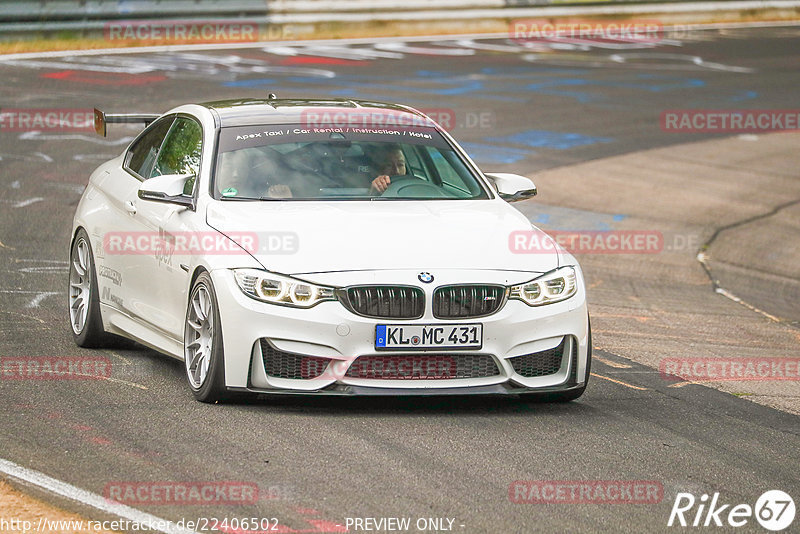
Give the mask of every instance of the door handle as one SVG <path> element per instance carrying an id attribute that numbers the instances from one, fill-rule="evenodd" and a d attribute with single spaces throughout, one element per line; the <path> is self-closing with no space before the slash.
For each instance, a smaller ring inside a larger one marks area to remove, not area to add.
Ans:
<path id="1" fill-rule="evenodd" d="M 124 202 L 124 205 L 127 212 L 132 215 L 135 215 L 137 210 L 135 204 L 131 201 L 129 200 Z"/>

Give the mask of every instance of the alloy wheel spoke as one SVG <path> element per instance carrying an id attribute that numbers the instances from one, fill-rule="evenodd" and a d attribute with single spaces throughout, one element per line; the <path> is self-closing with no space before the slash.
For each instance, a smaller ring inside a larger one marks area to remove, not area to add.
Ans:
<path id="1" fill-rule="evenodd" d="M 205 318 L 201 309 L 200 305 L 199 300 L 196 296 L 192 301 L 193 310 L 197 319 L 199 323 L 203 322 Z"/>
<path id="2" fill-rule="evenodd" d="M 208 293 L 203 289 L 197 293 L 200 298 L 200 306 L 203 312 L 203 317 L 207 320 L 210 316 L 210 301 Z"/>
<path id="3" fill-rule="evenodd" d="M 79 276 L 81 278 L 81 282 L 82 282 L 82 278 L 85 276 L 86 272 L 85 267 L 81 266 L 80 262 L 76 259 L 76 260 L 72 262 L 76 272 Z"/>

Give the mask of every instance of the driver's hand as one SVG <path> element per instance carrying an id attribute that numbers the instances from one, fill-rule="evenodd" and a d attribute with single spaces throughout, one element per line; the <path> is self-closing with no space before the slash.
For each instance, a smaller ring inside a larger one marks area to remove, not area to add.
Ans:
<path id="1" fill-rule="evenodd" d="M 379 193 L 384 193 L 391 183 L 390 177 L 387 175 L 382 175 L 375 178 L 372 182 L 371 187 L 371 191 L 375 191 Z"/>

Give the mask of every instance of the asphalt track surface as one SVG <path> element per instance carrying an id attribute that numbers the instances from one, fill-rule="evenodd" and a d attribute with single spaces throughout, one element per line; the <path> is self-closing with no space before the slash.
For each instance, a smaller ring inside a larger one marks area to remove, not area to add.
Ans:
<path id="1" fill-rule="evenodd" d="M 692 275 L 692 291 L 678 292 L 679 279 L 658 284 L 659 257 L 645 263 L 606 265 L 610 258 L 581 258 L 589 283 L 597 346 L 589 390 L 579 401 L 561 405 L 492 398 L 362 399 L 257 398 L 249 402 L 210 406 L 194 402 L 186 386 L 181 363 L 132 345 L 100 352 L 112 359 L 112 381 L 0 381 L 0 456 L 98 494 L 114 482 L 237 481 L 259 486 L 256 504 L 138 504 L 134 507 L 166 519 L 276 517 L 288 532 L 339 532 L 347 518 L 410 517 L 415 532 L 417 518 L 450 518 L 455 532 L 664 532 L 677 493 L 719 494 L 722 504 L 753 504 L 765 490 L 778 489 L 800 498 L 800 418 L 696 383 L 677 387 L 636 356 L 603 349 L 622 344 L 640 328 L 634 320 L 610 329 L 619 297 L 648 275 L 650 292 L 633 291 L 632 298 L 666 300 L 665 307 L 692 307 L 736 325 L 754 321 L 752 312 L 716 294 L 698 265 Z M 654 149 L 716 138 L 712 135 L 667 133 L 658 126 L 661 110 L 689 108 L 789 109 L 796 107 L 800 72 L 800 28 L 768 28 L 697 32 L 651 47 L 613 47 L 609 43 L 547 44 L 525 51 L 504 40 L 342 46 L 334 51 L 282 47 L 17 60 L 0 64 L 2 108 L 99 108 L 111 111 L 163 111 L 181 103 L 277 92 L 279 96 L 372 98 L 440 110 L 455 121 L 454 133 L 484 169 L 529 174 Z M 2 132 L 0 170 L 0 356 L 74 356 L 98 354 L 73 345 L 66 314 L 66 269 L 72 215 L 88 175 L 98 163 L 120 152 L 133 131 L 123 129 L 102 140 L 89 133 Z M 639 504 L 511 503 L 509 488 L 518 481 L 652 481 L 664 487 L 661 502 Z M 519 208 L 539 222 L 542 212 L 554 219 L 567 212 L 591 229 L 605 229 L 626 214 L 607 210 L 617 193 L 587 183 L 573 192 L 594 208 L 578 210 L 547 202 L 547 193 Z M 643 346 L 660 357 L 683 356 L 709 326 L 695 317 L 670 318 L 683 339 L 667 343 L 644 330 Z M 796 284 L 787 281 L 776 313 L 789 330 L 798 319 Z M 780 354 L 798 354 L 797 335 L 779 339 Z M 770 292 L 754 291 L 751 303 L 770 312 Z M 775 276 L 748 272 L 745 266 L 736 271 L 737 281 Z M 740 532 L 764 532 L 752 517 Z M 700 235 L 705 242 L 716 228 L 709 224 Z M 97 514 L 78 506 L 87 518 Z"/>

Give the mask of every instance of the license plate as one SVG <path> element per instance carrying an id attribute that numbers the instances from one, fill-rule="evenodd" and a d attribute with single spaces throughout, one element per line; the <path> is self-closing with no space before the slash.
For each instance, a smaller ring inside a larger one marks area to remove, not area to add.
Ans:
<path id="1" fill-rule="evenodd" d="M 406 325 L 376 325 L 375 349 L 404 349 L 402 350 L 437 348 L 482 348 L 482 324 L 451 324 L 429 325 Z"/>

